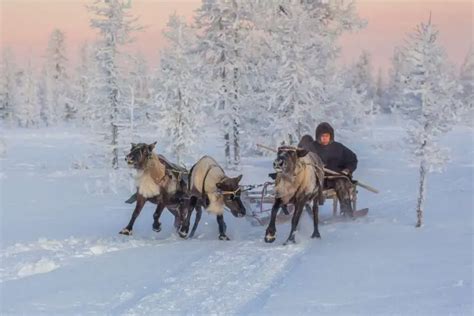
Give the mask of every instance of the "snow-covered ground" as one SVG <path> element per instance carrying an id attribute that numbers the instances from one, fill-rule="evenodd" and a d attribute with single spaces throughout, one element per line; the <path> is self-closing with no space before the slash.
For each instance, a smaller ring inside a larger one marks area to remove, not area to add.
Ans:
<path id="1" fill-rule="evenodd" d="M 452 159 L 444 174 L 429 174 L 424 228 L 415 229 L 416 216 L 415 211 L 418 170 L 395 145 L 404 131 L 391 124 L 381 124 L 369 138 L 356 140 L 351 146 L 359 155 L 358 178 L 381 189 L 379 196 L 360 189 L 359 206 L 370 208 L 369 216 L 353 221 L 320 226 L 321 240 L 311 240 L 312 225 L 308 214 L 303 216 L 295 245 L 281 246 L 289 231 L 288 224 L 277 225 L 277 240 L 273 245 L 262 242 L 265 228 L 251 225 L 250 221 L 225 215 L 231 242 L 217 241 L 217 224 L 214 217 L 205 214 L 194 240 L 182 240 L 173 232 L 171 215 L 166 212 L 162 215 L 163 229 L 159 234 L 151 230 L 153 206 L 147 205 L 135 224 L 133 237 L 117 235 L 129 220 L 133 207 L 123 203 L 131 191 L 127 178 L 114 179 L 107 170 L 94 168 L 90 156 L 96 148 L 87 132 L 73 129 L 1 130 L 0 143 L 1 244 L 0 253 L 0 314 L 44 315 L 95 314 L 165 315 L 171 314 L 332 315 L 469 315 L 473 313 L 473 178 L 474 156 L 473 129 L 458 127 L 442 141 L 452 149 Z M 271 169 L 271 158 L 244 158 L 243 163 L 243 183 L 263 183 Z M 321 217 L 330 215 L 330 205 L 324 205 Z M 384 143 L 383 149 L 374 150 L 373 142 Z"/>

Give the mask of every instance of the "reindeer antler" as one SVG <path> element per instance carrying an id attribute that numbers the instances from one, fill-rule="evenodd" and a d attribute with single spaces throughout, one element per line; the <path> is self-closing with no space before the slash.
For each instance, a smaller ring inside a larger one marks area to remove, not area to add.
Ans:
<path id="1" fill-rule="evenodd" d="M 257 148 L 258 147 L 277 153 L 280 150 L 292 151 L 303 150 L 303 148 L 292 146 L 286 146 L 288 145 L 278 147 L 278 149 L 275 149 L 271 147 L 265 145 L 259 144 L 257 144 Z"/>
<path id="2" fill-rule="evenodd" d="M 277 150 L 268 146 L 260 144 L 258 144 L 255 146 L 262 148 L 276 153 L 277 151 Z"/>

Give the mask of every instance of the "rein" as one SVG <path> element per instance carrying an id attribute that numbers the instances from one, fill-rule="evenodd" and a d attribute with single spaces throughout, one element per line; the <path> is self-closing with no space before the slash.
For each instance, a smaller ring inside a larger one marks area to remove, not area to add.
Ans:
<path id="1" fill-rule="evenodd" d="M 225 195 L 237 195 L 238 192 L 242 190 L 241 189 L 240 187 L 235 190 L 233 191 L 219 191 L 220 194 Z"/>
<path id="2" fill-rule="evenodd" d="M 220 168 L 223 172 L 223 169 L 219 166 L 215 164 L 211 165 L 210 165 L 207 170 L 203 179 L 202 186 L 202 188 L 201 192 L 203 201 L 205 201 L 206 196 L 205 189 L 205 183 L 208 175 L 210 171 L 214 168 Z"/>
<path id="3" fill-rule="evenodd" d="M 167 172 L 166 165 L 165 165 L 160 162 L 164 167 L 164 173 L 162 177 L 157 181 L 159 182 L 156 182 L 156 179 L 153 179 L 157 185 L 160 185 L 164 179 L 168 176 L 170 175 Z M 147 159 L 150 160 L 152 157 L 152 152 Z M 159 162 L 159 159 L 158 160 Z"/>

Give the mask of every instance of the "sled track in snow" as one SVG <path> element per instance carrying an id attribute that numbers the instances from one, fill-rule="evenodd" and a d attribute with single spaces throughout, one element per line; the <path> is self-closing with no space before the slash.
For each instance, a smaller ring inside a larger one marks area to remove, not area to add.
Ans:
<path id="1" fill-rule="evenodd" d="M 179 242 L 178 237 L 174 236 L 164 240 L 146 239 L 139 239 L 132 237 L 125 237 L 120 236 L 112 238 L 87 239 L 72 237 L 62 240 L 56 240 L 41 238 L 34 242 L 28 243 L 18 243 L 7 248 L 0 252 L 0 283 L 10 280 L 20 279 L 26 277 L 42 273 L 47 273 L 63 266 L 71 264 L 75 259 L 99 256 L 108 253 L 142 247 L 166 245 Z"/>
<path id="2" fill-rule="evenodd" d="M 151 292 L 136 300 L 135 304 L 122 312 L 127 315 L 163 315 L 167 314 L 230 315 L 238 313 L 279 281 L 283 275 L 291 269 L 291 263 L 303 253 L 311 241 L 305 241 L 295 245 L 283 246 L 277 244 L 267 245 L 260 241 L 232 241 L 225 244 L 227 246 L 196 259 L 179 273 L 165 279 L 163 284 L 156 293 Z"/>

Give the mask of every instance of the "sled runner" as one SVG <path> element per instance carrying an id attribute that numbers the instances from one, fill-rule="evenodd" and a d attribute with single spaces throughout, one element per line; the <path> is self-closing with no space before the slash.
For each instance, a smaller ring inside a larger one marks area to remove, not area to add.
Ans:
<path id="1" fill-rule="evenodd" d="M 248 215 L 253 225 L 265 225 L 269 223 L 271 209 L 274 202 L 273 182 L 268 182 L 258 185 L 254 185 L 242 186 L 242 201 L 250 212 Z M 326 224 L 353 220 L 354 219 L 368 215 L 368 208 L 357 209 L 357 187 L 358 183 L 354 181 L 354 185 L 352 199 L 353 217 L 350 218 L 343 215 L 342 210 L 340 210 L 338 199 L 334 189 L 327 189 L 323 191 L 325 200 L 332 200 L 332 216 L 328 217 L 320 217 L 320 221 L 322 224 Z M 277 223 L 283 223 L 291 220 L 294 208 L 292 204 L 281 208 L 277 217 Z M 378 193 L 378 191 L 370 186 L 364 185 L 364 188 L 369 187 L 371 192 Z M 306 209 L 310 215 L 311 213 L 311 209 L 309 205 L 306 205 Z"/>

